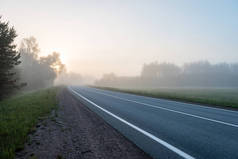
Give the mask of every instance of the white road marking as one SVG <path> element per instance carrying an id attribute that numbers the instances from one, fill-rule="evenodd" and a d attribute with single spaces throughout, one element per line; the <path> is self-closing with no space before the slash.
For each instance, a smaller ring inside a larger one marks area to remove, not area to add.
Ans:
<path id="1" fill-rule="evenodd" d="M 77 92 L 73 90 L 73 89 L 69 87 L 69 88 L 72 92 L 80 97 L 89 103 L 103 111 L 108 114 L 117 119 L 125 124 L 126 124 L 136 130 L 148 137 L 155 141 L 164 146 L 170 150 L 174 152 L 180 156 L 186 159 L 195 159 L 195 158 L 184 152 L 177 148 L 162 140 L 150 133 L 138 127 L 133 124 L 130 123 L 118 116 L 99 106 L 95 103 L 91 101 Z"/>
<path id="2" fill-rule="evenodd" d="M 108 96 L 122 100 L 135 103 L 142 105 L 143 105 L 159 109 L 165 110 L 176 113 L 182 114 L 188 116 L 197 118 L 209 121 L 214 122 L 225 125 L 234 127 L 238 128 L 238 125 L 222 121 L 217 120 L 204 117 L 200 116 L 187 113 L 179 111 L 166 108 L 162 107 L 149 104 L 141 102 L 138 102 L 133 100 L 122 98 L 117 96 L 111 95 L 104 93 L 92 91 L 90 89 L 89 93 L 90 91 L 95 93 L 100 94 L 107 96 Z"/>

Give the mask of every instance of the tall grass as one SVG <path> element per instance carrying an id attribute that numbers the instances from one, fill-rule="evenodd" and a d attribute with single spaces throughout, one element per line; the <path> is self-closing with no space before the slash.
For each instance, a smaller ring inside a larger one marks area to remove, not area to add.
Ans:
<path id="1" fill-rule="evenodd" d="M 46 89 L 31 93 L 29 93 L 1 101 L 0 104 L 0 158 L 5 159 L 10 159 L 15 158 L 15 152 L 24 148 L 24 143 L 26 142 L 28 134 L 33 130 L 39 118 L 40 117 L 45 116 L 50 113 L 52 109 L 56 108 L 57 102 L 56 95 L 60 88 L 54 88 Z"/>

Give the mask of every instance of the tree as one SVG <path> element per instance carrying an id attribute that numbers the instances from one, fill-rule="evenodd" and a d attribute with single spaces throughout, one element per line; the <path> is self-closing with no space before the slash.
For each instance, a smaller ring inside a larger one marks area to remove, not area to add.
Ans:
<path id="1" fill-rule="evenodd" d="M 17 35 L 15 30 L 13 27 L 9 27 L 9 23 L 7 22 L 3 22 L 0 16 L 0 91 L 0 98 L 4 97 L 4 96 L 8 95 L 13 92 L 16 88 L 20 88 L 19 87 L 17 84 L 16 72 L 15 72 L 14 68 L 15 66 L 20 64 L 21 63 L 19 59 L 20 59 L 20 54 L 15 50 L 16 46 L 13 42 Z"/>
<path id="2" fill-rule="evenodd" d="M 26 38 L 22 40 L 19 51 L 21 53 L 21 57 L 22 63 L 20 66 L 20 74 L 21 80 L 26 81 L 28 86 L 23 89 L 28 90 L 32 90 L 36 89 L 45 88 L 53 85 L 56 78 L 59 74 L 65 71 L 65 65 L 61 62 L 60 58 L 60 54 L 55 52 L 44 57 L 40 57 L 39 55 L 40 51 L 38 44 L 35 38 L 33 37 L 29 37 L 31 38 Z"/>
<path id="3" fill-rule="evenodd" d="M 60 55 L 59 53 L 55 52 L 53 52 L 53 53 L 45 57 L 40 57 L 40 63 L 51 67 L 57 75 L 61 73 L 66 71 L 65 65 L 61 62 Z"/>

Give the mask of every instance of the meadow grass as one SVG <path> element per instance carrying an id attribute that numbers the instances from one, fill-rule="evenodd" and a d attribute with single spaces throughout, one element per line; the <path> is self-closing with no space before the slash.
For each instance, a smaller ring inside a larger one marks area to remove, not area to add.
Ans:
<path id="1" fill-rule="evenodd" d="M 95 87 L 97 88 L 109 90 L 122 92 L 151 97 L 168 99 L 178 101 L 193 103 L 204 104 L 204 105 L 220 107 L 236 109 L 238 108 L 238 88 L 167 88 L 147 89 L 123 89 L 107 87 Z"/>
<path id="2" fill-rule="evenodd" d="M 45 116 L 49 115 L 52 110 L 56 108 L 57 104 L 56 96 L 57 92 L 62 88 L 59 87 L 54 87 L 52 88 L 39 90 L 39 91 L 28 93 L 9 98 L 4 100 L 0 102 L 0 158 L 6 159 L 10 159 L 15 158 L 15 152 L 24 148 L 24 144 L 28 138 L 28 134 L 35 130 L 35 126 L 40 119 Z"/>

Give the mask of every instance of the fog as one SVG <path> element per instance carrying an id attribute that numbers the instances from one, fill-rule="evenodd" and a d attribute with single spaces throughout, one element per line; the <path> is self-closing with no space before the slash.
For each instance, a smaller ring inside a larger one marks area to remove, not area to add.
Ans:
<path id="1" fill-rule="evenodd" d="M 211 1 L 192 1 L 186 0 L 178 1 L 161 1 L 157 0 L 143 1 L 104 0 L 98 1 L 92 0 L 84 1 L 66 0 L 36 1 L 22 0 L 20 4 L 12 0 L 1 0 L 1 14 L 4 20 L 8 21 L 16 30 L 17 35 L 15 43 L 21 56 L 21 64 L 16 67 L 18 81 L 24 91 L 64 84 L 69 85 L 92 85 L 114 87 L 146 88 L 169 87 L 237 87 L 238 37 L 238 20 L 238 8 L 237 1 L 220 1 L 215 4 Z M 28 38 L 32 36 L 36 38 Z"/>
<path id="2" fill-rule="evenodd" d="M 201 61 L 186 63 L 181 66 L 172 63 L 158 62 L 153 62 L 144 64 L 140 72 L 137 76 L 123 76 L 117 75 L 117 72 L 104 74 L 100 79 L 92 75 L 85 75 L 78 73 L 67 71 L 67 66 L 63 64 L 60 57 L 60 53 L 54 52 L 45 56 L 40 56 L 40 48 L 35 37 L 31 37 L 22 39 L 19 49 L 21 64 L 16 67 L 18 78 L 23 90 L 32 90 L 50 87 L 54 85 L 92 85 L 104 87 L 131 88 L 138 88 L 142 89 L 149 88 L 159 88 L 164 87 L 168 88 L 181 87 L 238 87 L 238 63 L 220 63 L 212 64 L 207 61 Z"/>
<path id="3" fill-rule="evenodd" d="M 207 60 L 213 64 L 225 62 L 228 63 L 236 63 L 238 58 L 238 34 L 237 30 L 238 26 L 238 8 L 237 1 L 222 1 L 216 2 L 203 0 L 197 1 L 184 0 L 180 1 L 140 0 L 136 1 L 124 0 L 89 0 L 85 1 L 79 0 L 64 0 L 60 1 L 56 0 L 47 1 L 45 0 L 37 1 L 21 0 L 21 4 L 13 0 L 1 0 L 1 15 L 15 27 L 18 35 L 15 43 L 20 47 L 21 39 L 31 36 L 36 37 L 41 50 L 38 56 L 47 56 L 53 52 L 60 53 L 61 62 L 65 64 L 68 72 L 100 78 L 103 74 L 113 72 L 119 76 L 139 76 L 142 67 L 144 63 L 150 63 L 154 61 L 161 63 L 166 62 L 181 66 L 185 63 Z"/>
<path id="4" fill-rule="evenodd" d="M 54 52 L 45 56 L 40 56 L 40 46 L 37 41 L 36 37 L 28 37 L 30 38 L 25 38 L 21 41 L 18 52 L 20 53 L 21 59 L 20 57 L 21 64 L 15 68 L 17 73 L 17 81 L 21 86 L 21 90 L 28 91 L 51 87 L 55 85 L 86 85 L 94 83 L 94 78 L 88 75 L 82 75 L 78 73 L 68 72 L 66 65 L 61 62 L 60 53 Z"/>
<path id="5" fill-rule="evenodd" d="M 104 87 L 131 88 L 157 88 L 166 87 L 166 88 L 183 87 L 238 87 L 238 63 L 220 63 L 212 64 L 207 61 L 201 61 L 186 63 L 181 66 L 172 63 L 158 62 L 153 62 L 144 64 L 140 72 L 137 76 L 123 76 L 117 75 L 117 72 L 104 74 L 100 79 L 92 75 L 85 75 L 78 73 L 67 71 L 67 65 L 63 64 L 60 57 L 60 53 L 54 52 L 45 56 L 40 56 L 40 48 L 36 38 L 32 37 L 22 39 L 19 49 L 21 64 L 16 67 L 17 73 L 18 83 L 21 84 L 23 90 L 32 90 L 50 87 L 54 85 L 92 85 Z"/>
<path id="6" fill-rule="evenodd" d="M 75 86 L 80 85 L 94 85 L 94 83 L 96 79 L 95 77 L 88 75 L 83 75 L 78 73 L 72 72 L 64 72 L 60 74 L 59 75 L 56 79 L 55 78 L 54 85 L 77 85 Z"/>
<path id="7" fill-rule="evenodd" d="M 95 82 L 95 85 L 105 87 L 130 88 L 157 88 L 164 87 L 168 88 L 175 87 L 232 87 L 238 87 L 238 63 L 231 64 L 225 63 L 211 64 L 207 61 L 198 61 L 200 62 L 187 63 L 182 66 L 178 66 L 174 64 L 170 63 L 163 63 L 153 62 L 148 64 L 144 64 L 144 65 L 139 76 L 118 76 L 113 73 L 106 74 L 100 79 Z"/>
<path id="8" fill-rule="evenodd" d="M 60 58 L 60 54 L 55 52 L 46 56 L 39 56 L 40 49 L 36 40 L 33 36 L 29 38 L 24 38 L 21 42 L 20 49 L 19 47 L 19 52 L 21 56 L 20 61 L 21 59 L 21 64 L 15 69 L 19 70 L 17 72 L 17 74 L 19 81 L 17 82 L 22 83 L 22 89 L 25 90 L 32 90 L 50 87 L 53 86 L 54 82 L 58 75 L 66 71 L 65 65 L 61 62 Z"/>

